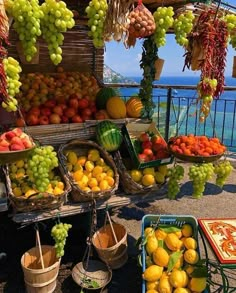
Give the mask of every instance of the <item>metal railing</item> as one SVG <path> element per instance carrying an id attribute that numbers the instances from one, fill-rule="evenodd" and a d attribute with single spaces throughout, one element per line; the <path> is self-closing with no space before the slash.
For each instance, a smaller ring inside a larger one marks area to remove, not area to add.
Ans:
<path id="1" fill-rule="evenodd" d="M 182 85 L 153 85 L 153 89 L 159 89 L 166 90 L 163 94 L 153 95 L 153 100 L 156 104 L 155 113 L 153 118 L 156 122 L 157 126 L 167 141 L 171 136 L 180 135 L 186 135 L 191 133 L 198 135 L 216 136 L 230 149 L 236 151 L 236 87 L 225 87 L 224 92 L 230 91 L 231 92 L 235 92 L 235 99 L 219 99 L 212 102 L 210 114 L 203 124 L 199 122 L 199 106 L 196 102 L 196 96 L 184 95 L 185 96 L 176 95 L 176 91 L 180 90 L 195 91 L 196 93 L 196 86 Z M 122 93 L 122 89 L 129 88 L 137 89 L 141 86 L 138 84 L 109 84 L 104 85 L 111 87 L 118 88 Z M 126 99 L 130 96 L 121 95 Z"/>

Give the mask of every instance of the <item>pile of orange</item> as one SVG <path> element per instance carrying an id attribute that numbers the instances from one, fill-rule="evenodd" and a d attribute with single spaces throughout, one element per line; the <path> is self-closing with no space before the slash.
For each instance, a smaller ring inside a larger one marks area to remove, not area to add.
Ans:
<path id="1" fill-rule="evenodd" d="M 183 135 L 176 137 L 172 137 L 169 141 L 169 146 L 172 152 L 185 155 L 188 156 L 203 156 L 207 157 L 210 156 L 223 154 L 226 150 L 226 147 L 221 143 L 219 139 L 215 137 L 209 138 L 208 137 L 203 135 L 201 136 L 196 136 L 192 134 L 188 134 L 190 135 Z"/>

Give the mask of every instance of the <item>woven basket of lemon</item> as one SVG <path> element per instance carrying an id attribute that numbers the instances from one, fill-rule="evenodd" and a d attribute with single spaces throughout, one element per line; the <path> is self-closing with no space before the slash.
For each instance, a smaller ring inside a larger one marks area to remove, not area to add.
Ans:
<path id="1" fill-rule="evenodd" d="M 118 150 L 120 151 L 115 152 L 113 156 L 119 173 L 120 183 L 125 193 L 130 194 L 146 194 L 150 192 L 159 190 L 166 182 L 167 172 L 167 165 L 162 165 L 155 167 L 149 167 L 142 169 L 138 169 L 133 166 L 133 162 L 130 157 L 125 156 L 125 150 L 122 154 L 122 149 Z"/>
<path id="2" fill-rule="evenodd" d="M 69 181 L 63 169 L 59 164 L 57 154 L 52 146 L 37 146 L 28 158 L 19 160 L 13 163 L 6 165 L 4 169 L 6 180 L 6 184 L 8 191 L 9 199 L 14 209 L 18 212 L 28 212 L 38 210 L 49 210 L 58 208 L 67 201 L 67 196 L 71 189 Z"/>
<path id="3" fill-rule="evenodd" d="M 90 201 L 94 199 L 107 199 L 113 195 L 118 188 L 119 180 L 119 175 L 115 164 L 112 157 L 108 152 L 93 141 L 89 140 L 83 140 L 75 139 L 60 146 L 58 152 L 60 162 L 63 167 L 72 187 L 71 196 L 73 201 L 78 202 L 83 202 Z"/>

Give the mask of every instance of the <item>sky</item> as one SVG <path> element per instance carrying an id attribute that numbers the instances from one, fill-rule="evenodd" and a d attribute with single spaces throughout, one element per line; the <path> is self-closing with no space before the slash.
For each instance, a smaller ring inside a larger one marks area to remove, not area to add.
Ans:
<path id="1" fill-rule="evenodd" d="M 139 63 L 141 58 L 142 50 L 142 41 L 138 40 L 135 46 L 128 49 L 126 49 L 123 43 L 114 42 L 107 42 L 105 52 L 104 59 L 104 63 L 112 69 L 117 72 L 127 77 L 142 76 L 143 72 L 140 68 Z M 173 34 L 168 34 L 166 40 L 166 45 L 158 49 L 158 57 L 165 60 L 164 66 L 162 72 L 162 76 L 199 76 L 199 71 L 192 71 L 186 68 L 183 73 L 182 70 L 184 63 L 184 58 L 183 56 L 185 52 L 183 48 L 176 43 L 175 39 Z M 226 68 L 225 71 L 225 76 L 232 76 L 233 61 L 233 57 L 236 56 L 236 51 L 230 44 L 228 47 Z"/>

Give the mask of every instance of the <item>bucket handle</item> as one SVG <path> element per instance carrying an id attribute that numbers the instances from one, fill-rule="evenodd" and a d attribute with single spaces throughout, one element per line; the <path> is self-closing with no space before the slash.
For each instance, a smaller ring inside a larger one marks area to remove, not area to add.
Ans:
<path id="1" fill-rule="evenodd" d="M 44 263 L 42 252 L 41 242 L 40 239 L 39 231 L 40 230 L 36 229 L 36 248 L 38 247 L 40 258 L 40 260 L 42 268 L 43 269 L 45 268 Z"/>
<path id="2" fill-rule="evenodd" d="M 108 218 L 108 220 L 111 228 L 111 229 L 113 237 L 117 245 L 118 242 L 114 229 L 111 219 L 110 215 L 107 209 L 106 213 L 105 222 L 105 226 Z"/>

